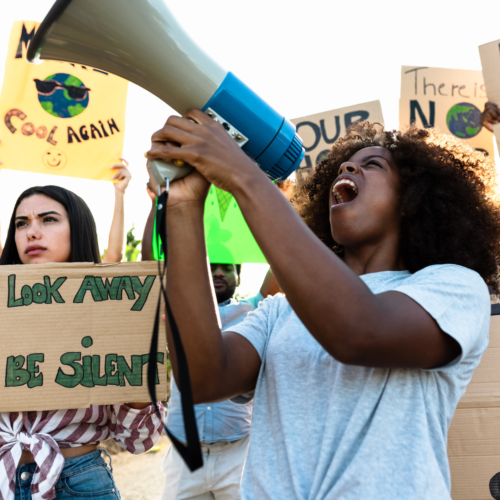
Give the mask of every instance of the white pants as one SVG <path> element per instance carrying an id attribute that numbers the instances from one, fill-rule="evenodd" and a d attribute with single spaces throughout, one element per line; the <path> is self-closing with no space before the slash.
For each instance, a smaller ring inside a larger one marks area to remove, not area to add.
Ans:
<path id="1" fill-rule="evenodd" d="M 249 435 L 240 440 L 232 442 L 219 442 L 212 444 L 202 444 L 202 450 L 204 466 L 192 473 L 185 464 L 181 457 L 171 444 L 163 463 L 162 470 L 165 480 L 162 500 L 240 500 L 240 486 L 244 464 L 248 450 Z"/>

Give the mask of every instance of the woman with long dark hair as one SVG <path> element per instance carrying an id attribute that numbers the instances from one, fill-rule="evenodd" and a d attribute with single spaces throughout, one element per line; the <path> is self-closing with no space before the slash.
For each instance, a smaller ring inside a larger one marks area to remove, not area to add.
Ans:
<path id="1" fill-rule="evenodd" d="M 97 448 L 99 442 L 111 438 L 132 453 L 141 453 L 151 448 L 161 435 L 162 422 L 155 412 L 154 405 L 147 403 L 131 403 L 105 406 L 93 405 L 89 408 L 48 411 L 10 412 L 0 413 L 0 497 L 4 500 L 42 500 L 83 498 L 120 499 L 111 473 Z M 25 264 L 40 264 L 58 262 L 101 262 L 94 219 L 86 203 L 72 192 L 58 186 L 32 187 L 22 193 L 15 204 L 0 265 Z"/>
<path id="2" fill-rule="evenodd" d="M 195 403 L 222 400 L 255 391 L 250 445 L 242 482 L 243 500 L 326 499 L 450 499 L 450 476 L 447 455 L 447 431 L 457 405 L 488 343 L 490 304 L 487 284 L 498 292 L 500 253 L 500 212 L 496 190 L 496 171 L 492 161 L 459 141 L 431 130 L 385 131 L 382 126 L 366 122 L 355 125 L 338 141 L 307 183 L 296 194 L 297 213 L 256 165 L 243 153 L 221 125 L 195 109 L 184 118 L 170 117 L 164 127 L 154 135 L 148 159 L 181 160 L 194 166 L 197 172 L 171 184 L 167 212 L 167 290 L 187 355 Z M 203 229 L 203 209 L 210 182 L 233 194 L 249 226 L 286 295 L 266 299 L 246 320 L 221 334 L 211 299 L 211 284 L 207 268 Z M 177 378 L 177 359 L 169 337 L 172 365 Z"/>

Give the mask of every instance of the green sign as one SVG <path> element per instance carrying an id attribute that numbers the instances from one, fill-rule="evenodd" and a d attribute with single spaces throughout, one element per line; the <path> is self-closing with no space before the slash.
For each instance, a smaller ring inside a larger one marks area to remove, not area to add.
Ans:
<path id="1" fill-rule="evenodd" d="M 234 198 L 231 194 L 212 185 L 205 204 L 204 225 L 207 248 L 210 262 L 215 263 L 232 263 L 236 264 L 249 263 L 268 263 L 256 242 Z M 155 222 L 153 241 L 153 255 L 155 260 L 162 259 L 160 239 L 156 231 L 156 220 Z"/>

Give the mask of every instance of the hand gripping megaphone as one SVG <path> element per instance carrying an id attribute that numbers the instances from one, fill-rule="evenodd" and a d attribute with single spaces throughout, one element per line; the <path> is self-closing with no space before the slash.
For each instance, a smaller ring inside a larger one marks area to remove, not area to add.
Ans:
<path id="1" fill-rule="evenodd" d="M 27 57 L 30 62 L 46 59 L 64 61 L 91 66 L 122 77 L 153 93 L 182 115 L 194 108 L 200 109 L 222 124 L 228 133 L 271 179 L 284 179 L 297 169 L 305 154 L 301 139 L 295 132 L 295 126 L 271 107 L 232 73 L 224 70 L 195 44 L 178 23 L 162 0 L 57 0 L 40 26 L 30 44 Z M 180 167 L 160 160 L 150 161 L 151 172 L 162 186 L 167 178 L 171 181 L 189 174 L 193 168 L 189 166 Z"/>

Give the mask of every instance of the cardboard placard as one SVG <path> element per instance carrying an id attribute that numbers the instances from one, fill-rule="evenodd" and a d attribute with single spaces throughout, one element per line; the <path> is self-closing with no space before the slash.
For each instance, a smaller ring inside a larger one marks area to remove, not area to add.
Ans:
<path id="1" fill-rule="evenodd" d="M 93 404 L 98 405 L 150 401 L 147 386 L 147 363 L 159 292 L 158 264 L 154 262 L 128 263 L 95 265 L 90 263 L 0 266 L 0 404 L 0 411 L 27 411 L 84 408 Z M 167 391 L 166 368 L 166 336 L 160 332 L 158 348 L 157 397 L 164 401 Z"/>
<path id="2" fill-rule="evenodd" d="M 480 116 L 487 100 L 485 87 L 481 71 L 424 67 L 412 66 L 402 66 L 401 73 L 401 91 L 399 113 L 399 130 L 404 130 L 412 123 L 424 128 L 437 127 L 441 133 L 452 135 L 462 140 L 475 149 L 483 151 L 492 156 L 494 152 L 492 134 L 480 124 Z"/>
<path id="3" fill-rule="evenodd" d="M 377 100 L 302 117 L 291 120 L 296 126 L 297 132 L 303 140 L 306 153 L 304 158 L 297 172 L 297 180 L 300 181 L 306 179 L 311 174 L 315 167 L 328 153 L 332 147 L 333 143 L 340 137 L 344 135 L 348 126 L 357 121 L 365 121 L 376 122 L 384 124 L 380 101 Z"/>
<path id="4" fill-rule="evenodd" d="M 122 155 L 125 127 L 125 116 L 128 81 L 94 68 L 56 61 L 45 61 L 34 66 L 26 60 L 27 49 L 40 24 L 32 21 L 15 21 L 11 32 L 6 62 L 4 80 L 0 97 L 0 156 L 2 168 L 99 180 L 111 180 L 114 173 L 109 169 Z"/>
<path id="5" fill-rule="evenodd" d="M 479 46 L 479 51 L 481 60 L 483 77 L 488 99 L 488 100 L 500 105 L 500 40 L 495 41 Z M 494 124 L 493 129 L 499 151 L 500 149 L 500 124 Z"/>
<path id="6" fill-rule="evenodd" d="M 490 342 L 479 365 L 475 371 L 471 381 L 458 405 L 449 430 L 448 439 L 448 454 L 450 466 L 452 489 L 451 493 L 453 500 L 490 500 L 495 497 L 490 493 L 490 481 L 500 470 L 500 315 L 491 316 L 490 337 Z"/>

